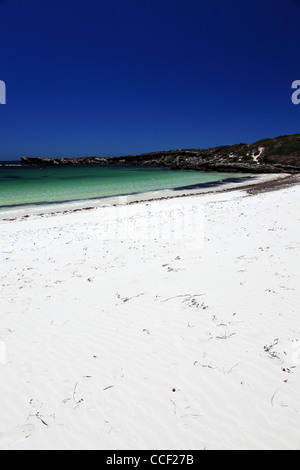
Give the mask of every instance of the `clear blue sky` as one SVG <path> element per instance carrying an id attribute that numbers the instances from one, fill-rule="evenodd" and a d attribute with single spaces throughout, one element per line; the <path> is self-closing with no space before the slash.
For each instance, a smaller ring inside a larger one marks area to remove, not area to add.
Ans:
<path id="1" fill-rule="evenodd" d="M 0 0 L 0 80 L 5 81 L 7 88 L 7 105 L 0 105 L 0 159 L 17 159 L 23 156 L 56 156 L 121 155 L 179 148 L 202 148 L 241 142 L 251 143 L 262 138 L 300 132 L 300 107 L 291 103 L 291 85 L 294 80 L 300 80 L 300 1 L 296 0 L 158 0 Z"/>

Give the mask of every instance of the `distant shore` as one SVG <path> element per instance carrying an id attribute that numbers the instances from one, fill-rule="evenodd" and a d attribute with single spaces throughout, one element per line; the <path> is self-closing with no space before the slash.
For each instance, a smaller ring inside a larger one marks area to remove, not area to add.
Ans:
<path id="1" fill-rule="evenodd" d="M 183 170 L 233 172 L 242 172 L 258 174 L 269 173 L 300 173 L 300 134 L 281 136 L 273 139 L 264 139 L 250 145 L 242 143 L 234 145 L 227 145 L 206 149 L 181 149 L 146 153 L 146 154 L 109 157 L 57 158 L 21 157 L 22 165 L 35 166 L 67 166 L 90 165 L 94 166 L 117 165 L 124 165 L 166 167 L 176 170 Z"/>

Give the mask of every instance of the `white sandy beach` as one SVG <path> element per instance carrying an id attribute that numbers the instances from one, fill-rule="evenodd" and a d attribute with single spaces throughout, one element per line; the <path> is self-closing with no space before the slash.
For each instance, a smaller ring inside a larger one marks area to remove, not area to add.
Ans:
<path id="1" fill-rule="evenodd" d="M 244 190 L 145 202 L 115 207 L 96 207 L 88 211 L 0 222 L 1 264 L 0 358 L 0 449 L 38 449 L 300 449 L 300 269 L 300 185 L 250 196 Z"/>

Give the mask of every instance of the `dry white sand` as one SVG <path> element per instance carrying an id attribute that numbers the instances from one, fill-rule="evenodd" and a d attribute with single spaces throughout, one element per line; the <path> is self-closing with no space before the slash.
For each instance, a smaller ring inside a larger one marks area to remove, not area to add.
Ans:
<path id="1" fill-rule="evenodd" d="M 299 294 L 300 278 L 300 185 L 249 197 L 244 191 L 148 202 L 119 207 L 98 208 L 88 211 L 0 223 L 1 260 L 0 363 L 0 449 L 300 449 L 300 298 Z"/>

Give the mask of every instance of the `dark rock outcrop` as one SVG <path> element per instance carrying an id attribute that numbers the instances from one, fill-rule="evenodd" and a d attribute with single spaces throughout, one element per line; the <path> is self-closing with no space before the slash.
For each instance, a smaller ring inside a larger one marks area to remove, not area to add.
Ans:
<path id="1" fill-rule="evenodd" d="M 174 170 L 186 169 L 189 170 L 231 172 L 264 173 L 300 173 L 300 134 L 295 135 L 279 137 L 275 139 L 268 139 L 262 140 L 251 145 L 245 144 L 241 144 L 198 150 L 194 149 L 174 150 L 136 155 L 113 157 L 60 158 L 36 158 L 22 157 L 22 165 L 39 166 L 76 165 L 119 165 L 168 167 Z"/>

